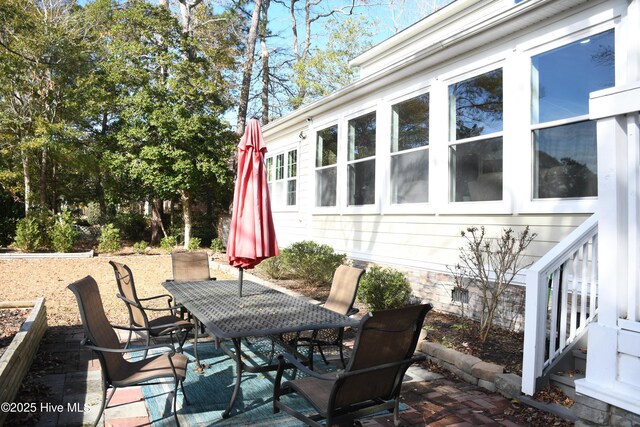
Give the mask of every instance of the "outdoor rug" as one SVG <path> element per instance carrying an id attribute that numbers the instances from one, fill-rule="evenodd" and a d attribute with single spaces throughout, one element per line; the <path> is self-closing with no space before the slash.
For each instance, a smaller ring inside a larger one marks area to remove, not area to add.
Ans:
<path id="1" fill-rule="evenodd" d="M 195 359 L 192 346 L 185 346 L 184 352 L 189 358 L 188 373 L 185 382 L 185 389 L 190 405 L 183 405 L 182 393 L 179 388 L 177 401 L 178 417 L 181 425 L 216 426 L 300 426 L 305 425 L 285 412 L 273 414 L 272 397 L 276 372 L 258 373 L 243 372 L 241 390 L 228 419 L 223 419 L 222 415 L 231 397 L 235 380 L 235 363 L 220 349 L 216 349 L 212 342 L 205 342 L 198 345 L 198 352 L 201 361 L 209 366 L 202 375 L 195 371 Z M 143 392 L 149 412 L 150 421 L 155 426 L 173 426 L 172 399 L 173 384 L 142 386 Z M 270 341 L 251 338 L 249 346 L 243 340 L 243 349 L 246 355 L 245 362 L 250 365 L 263 364 L 269 360 Z M 312 407 L 303 399 L 294 394 L 281 396 L 281 399 L 300 411 L 313 412 Z M 313 365 L 318 369 L 336 370 L 325 365 L 320 358 Z M 400 409 L 404 410 L 408 406 L 400 404 Z"/>

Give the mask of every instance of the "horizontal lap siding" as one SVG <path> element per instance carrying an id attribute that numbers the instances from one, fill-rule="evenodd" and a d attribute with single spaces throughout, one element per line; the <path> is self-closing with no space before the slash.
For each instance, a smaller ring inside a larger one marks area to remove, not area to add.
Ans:
<path id="1" fill-rule="evenodd" d="M 565 215 L 476 216 L 392 215 L 372 215 L 314 216 L 311 221 L 310 236 L 313 240 L 333 246 L 336 251 L 347 253 L 350 257 L 375 262 L 446 271 L 446 265 L 454 264 L 458 260 L 459 247 L 465 245 L 465 239 L 461 237 L 460 231 L 470 226 L 486 226 L 487 236 L 498 236 L 503 228 L 512 227 L 519 232 L 527 223 L 537 235 L 527 252 L 532 262 L 539 258 L 588 217 L 587 215 Z"/>

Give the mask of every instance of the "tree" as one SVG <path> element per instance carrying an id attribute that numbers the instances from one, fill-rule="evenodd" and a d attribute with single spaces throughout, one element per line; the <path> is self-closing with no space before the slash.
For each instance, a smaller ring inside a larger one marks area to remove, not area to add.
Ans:
<path id="1" fill-rule="evenodd" d="M 18 173 L 22 176 L 22 184 L 13 195 L 21 191 L 27 215 L 33 202 L 54 211 L 58 197 L 58 185 L 69 168 L 67 163 L 77 150 L 71 146 L 76 140 L 77 135 L 72 123 L 78 104 L 74 102 L 74 89 L 77 78 L 85 71 L 89 63 L 86 47 L 86 30 L 79 18 L 78 10 L 73 3 L 62 0 L 57 0 L 46 2 L 3 0 L 0 7 L 0 133 L 5 136 L 3 149 L 11 152 L 12 159 L 8 163 L 9 172 L 2 175 L 13 181 Z M 15 182 L 8 183 L 8 187 L 15 188 Z M 32 196 L 36 187 L 38 197 Z"/>
<path id="2" fill-rule="evenodd" d="M 118 150 L 114 160 L 132 178 L 137 181 L 152 198 L 170 199 L 177 194 L 182 205 L 184 225 L 184 244 L 186 249 L 191 236 L 192 216 L 192 204 L 207 186 L 230 185 L 231 174 L 227 167 L 228 161 L 233 152 L 235 137 L 220 118 L 226 109 L 227 90 L 222 74 L 224 70 L 205 52 L 212 48 L 226 48 L 232 45 L 217 45 L 212 39 L 207 44 L 201 43 L 194 37 L 185 37 L 182 26 L 164 9 L 138 0 L 127 3 L 116 16 L 109 56 L 105 65 L 126 88 L 120 100 L 121 110 L 117 135 Z"/>

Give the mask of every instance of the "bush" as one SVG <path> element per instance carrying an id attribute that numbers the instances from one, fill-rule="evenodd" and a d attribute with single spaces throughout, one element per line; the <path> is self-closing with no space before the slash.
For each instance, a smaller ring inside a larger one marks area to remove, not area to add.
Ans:
<path id="1" fill-rule="evenodd" d="M 201 244 L 201 239 L 197 237 L 191 237 L 188 244 L 187 250 L 190 252 L 195 251 L 199 249 Z"/>
<path id="2" fill-rule="evenodd" d="M 344 263 L 346 256 L 345 254 L 336 254 L 331 246 L 322 244 L 318 244 L 312 241 L 302 241 L 291 244 L 281 255 L 286 267 L 290 270 L 295 279 L 301 280 L 304 284 L 315 286 L 330 286 L 333 275 L 338 266 Z"/>
<path id="3" fill-rule="evenodd" d="M 376 311 L 403 307 L 408 301 L 411 295 L 411 287 L 405 276 L 399 271 L 389 268 L 383 268 L 379 266 L 374 266 L 361 278 L 357 294 L 359 301 L 365 304 L 370 311 Z"/>
<path id="4" fill-rule="evenodd" d="M 286 256 L 285 253 L 286 249 L 281 251 L 280 256 L 272 257 L 262 261 L 259 265 L 260 269 L 271 278 L 279 280 L 287 277 L 290 275 L 290 271 L 285 261 Z"/>
<path id="5" fill-rule="evenodd" d="M 224 247 L 223 243 L 220 238 L 216 238 L 212 240 L 210 248 L 214 253 L 215 254 L 224 252 Z"/>
<path id="6" fill-rule="evenodd" d="M 135 240 L 143 238 L 145 232 L 148 227 L 148 221 L 145 216 L 136 212 L 119 212 L 114 216 L 113 221 L 114 226 L 120 230 L 123 238 L 130 240 Z"/>
<path id="7" fill-rule="evenodd" d="M 14 239 L 17 223 L 23 216 L 24 209 L 23 205 L 15 201 L 11 195 L 3 189 L 2 185 L 0 185 L 0 246 L 4 246 L 10 244 Z"/>
<path id="8" fill-rule="evenodd" d="M 121 247 L 120 234 L 120 230 L 112 224 L 107 224 L 101 228 L 101 234 L 98 240 L 99 243 L 98 248 L 98 252 L 111 253 L 118 251 Z"/>
<path id="9" fill-rule="evenodd" d="M 169 253 L 172 251 L 177 244 L 177 238 L 174 236 L 166 236 L 161 240 L 160 247 L 164 252 Z"/>
<path id="10" fill-rule="evenodd" d="M 49 233 L 50 236 L 52 249 L 57 252 L 71 252 L 78 236 L 73 227 L 73 223 L 70 212 L 63 212 L 54 222 Z"/>
<path id="11" fill-rule="evenodd" d="M 28 216 L 19 220 L 16 226 L 16 233 L 14 246 L 24 251 L 30 252 L 40 248 L 50 248 L 49 230 L 52 218 L 50 213 L 45 210 L 32 210 Z"/>
<path id="12" fill-rule="evenodd" d="M 133 244 L 133 249 L 136 254 L 145 254 L 149 246 L 147 242 L 143 241 L 140 241 Z"/>

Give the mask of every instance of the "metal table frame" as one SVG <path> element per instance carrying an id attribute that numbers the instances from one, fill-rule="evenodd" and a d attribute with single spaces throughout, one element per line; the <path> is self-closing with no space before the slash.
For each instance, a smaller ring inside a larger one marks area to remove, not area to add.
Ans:
<path id="1" fill-rule="evenodd" d="M 228 418 L 239 393 L 241 385 L 242 370 L 253 373 L 276 370 L 277 364 L 254 367 L 242 362 L 242 339 L 250 337 L 275 336 L 290 332 L 357 326 L 357 320 L 336 313 L 297 297 L 285 294 L 274 289 L 248 281 L 243 281 L 243 293 L 240 297 L 238 291 L 239 284 L 237 280 L 202 281 L 184 282 L 167 281 L 162 284 L 168 292 L 193 315 L 197 322 L 203 323 L 217 340 L 231 340 L 233 351 L 221 341 L 221 348 L 236 362 L 236 380 L 232 396 L 227 408 L 223 414 L 223 418 Z M 200 364 L 197 352 L 197 343 L 199 326 L 196 322 L 194 347 L 196 362 Z M 311 348 L 308 356 L 312 357 Z"/>

